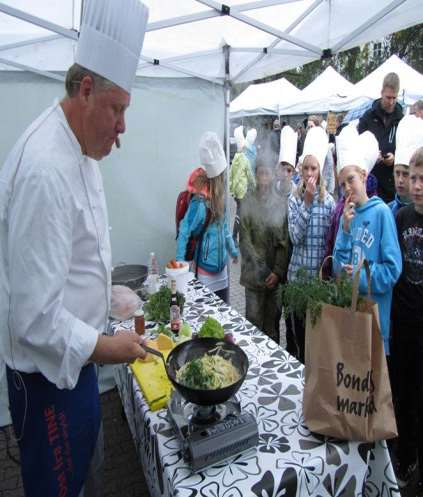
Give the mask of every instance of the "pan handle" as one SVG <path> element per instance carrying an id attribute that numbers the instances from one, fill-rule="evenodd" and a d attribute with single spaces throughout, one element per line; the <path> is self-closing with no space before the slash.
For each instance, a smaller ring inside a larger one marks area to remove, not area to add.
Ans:
<path id="1" fill-rule="evenodd" d="M 154 355 L 161 358 L 163 362 L 165 369 L 166 371 L 166 362 L 164 357 L 162 353 L 159 351 L 155 349 L 145 345 L 142 345 L 142 346 L 145 351 Z"/>

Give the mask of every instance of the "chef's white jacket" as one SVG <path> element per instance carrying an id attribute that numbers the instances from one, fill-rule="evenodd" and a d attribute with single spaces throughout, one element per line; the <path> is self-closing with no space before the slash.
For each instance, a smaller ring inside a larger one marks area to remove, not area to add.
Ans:
<path id="1" fill-rule="evenodd" d="M 0 172 L 0 355 L 10 368 L 29 373 L 39 372 L 60 388 L 73 388 L 78 379 L 80 371 L 94 350 L 99 334 L 105 330 L 109 312 L 111 281 L 111 257 L 107 213 L 101 177 L 97 162 L 83 155 L 79 144 L 68 123 L 60 105 L 56 104 L 44 112 L 23 134 L 13 149 Z"/>

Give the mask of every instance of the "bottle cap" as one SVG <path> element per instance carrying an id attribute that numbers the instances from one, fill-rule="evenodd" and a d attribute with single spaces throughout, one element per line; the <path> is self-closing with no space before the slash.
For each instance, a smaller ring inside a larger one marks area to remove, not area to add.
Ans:
<path id="1" fill-rule="evenodd" d="M 135 317 L 139 317 L 144 316 L 144 312 L 143 309 L 138 309 L 134 312 L 133 316 Z"/>

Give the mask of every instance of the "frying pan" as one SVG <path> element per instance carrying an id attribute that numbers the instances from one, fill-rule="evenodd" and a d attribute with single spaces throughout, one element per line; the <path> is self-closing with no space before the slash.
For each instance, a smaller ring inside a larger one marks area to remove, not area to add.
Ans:
<path id="1" fill-rule="evenodd" d="M 237 345 L 214 338 L 196 338 L 184 342 L 176 346 L 170 353 L 167 358 L 166 365 L 166 371 L 169 378 L 176 390 L 188 401 L 203 406 L 210 406 L 223 403 L 236 393 L 245 379 L 249 365 L 248 359 L 244 351 Z M 223 352 L 219 353 L 226 359 L 230 360 L 235 367 L 239 370 L 241 376 L 238 381 L 226 387 L 213 390 L 203 390 L 190 388 L 179 383 L 176 378 L 177 371 L 186 363 L 193 359 L 201 357 L 209 351 L 215 348 L 219 343 Z M 225 354 L 225 350 L 231 352 Z"/>
<path id="2" fill-rule="evenodd" d="M 112 285 L 123 285 L 128 287 L 132 289 L 138 289 L 147 278 L 148 270 L 147 266 L 143 265 L 137 265 L 121 265 L 114 268 L 112 272 Z"/>

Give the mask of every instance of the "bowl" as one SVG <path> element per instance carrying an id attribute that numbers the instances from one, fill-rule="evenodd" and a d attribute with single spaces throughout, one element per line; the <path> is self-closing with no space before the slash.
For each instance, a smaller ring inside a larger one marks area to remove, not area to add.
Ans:
<path id="1" fill-rule="evenodd" d="M 236 393 L 244 381 L 248 370 L 249 364 L 248 358 L 243 350 L 237 345 L 214 338 L 198 338 L 193 340 L 189 340 L 177 345 L 170 353 L 166 362 L 166 371 L 169 378 L 176 390 L 188 401 L 203 406 L 210 406 L 223 403 Z M 228 386 L 219 389 L 211 390 L 210 389 L 204 390 L 190 388 L 179 383 L 176 378 L 177 371 L 186 363 L 191 360 L 202 356 L 209 351 L 216 348 L 217 344 L 221 344 L 222 352 L 229 351 L 226 357 L 223 352 L 223 357 L 228 358 L 239 371 L 241 375 L 240 379 L 236 382 Z"/>

